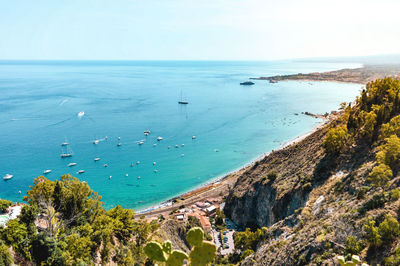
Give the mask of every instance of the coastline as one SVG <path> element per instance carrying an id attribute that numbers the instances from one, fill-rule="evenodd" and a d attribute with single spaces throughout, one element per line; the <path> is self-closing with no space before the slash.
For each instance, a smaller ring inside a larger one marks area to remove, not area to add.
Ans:
<path id="1" fill-rule="evenodd" d="M 219 176 L 203 184 L 171 198 L 153 206 L 135 211 L 136 217 L 143 216 L 147 218 L 158 215 L 164 215 L 178 208 L 183 205 L 193 204 L 198 201 L 205 200 L 208 198 L 212 198 L 218 195 L 220 196 L 226 194 L 227 190 L 223 188 L 228 188 L 235 183 L 240 174 L 257 163 L 261 161 L 272 153 L 281 150 L 298 143 L 318 130 L 327 125 L 332 121 L 335 114 L 332 114 L 327 117 L 320 115 L 312 115 L 310 116 L 323 120 L 318 123 L 309 131 L 283 143 L 280 147 L 260 155 L 246 164 Z"/>

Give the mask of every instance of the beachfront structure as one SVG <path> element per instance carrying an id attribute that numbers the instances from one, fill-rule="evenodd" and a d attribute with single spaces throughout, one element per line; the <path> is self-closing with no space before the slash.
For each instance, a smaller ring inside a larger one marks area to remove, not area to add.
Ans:
<path id="1" fill-rule="evenodd" d="M 212 206 L 206 208 L 205 210 L 207 214 L 207 215 L 211 215 L 215 213 L 216 212 L 216 208 L 213 204 Z"/>

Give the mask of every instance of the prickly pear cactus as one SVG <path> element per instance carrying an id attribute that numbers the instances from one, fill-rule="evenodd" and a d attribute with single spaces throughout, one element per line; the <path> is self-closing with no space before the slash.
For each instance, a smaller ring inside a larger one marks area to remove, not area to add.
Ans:
<path id="1" fill-rule="evenodd" d="M 190 258 L 191 265 L 200 265 L 198 266 L 206 265 L 210 263 L 214 260 L 216 253 L 216 247 L 213 243 L 206 241 L 205 241 L 198 245 L 194 246 L 191 251 L 189 256 Z"/>
<path id="2" fill-rule="evenodd" d="M 163 251 L 163 247 L 160 243 L 153 241 L 151 241 L 147 243 L 144 249 L 145 254 L 151 259 L 157 261 L 161 262 L 165 262 L 167 260 L 165 252 Z"/>
<path id="3" fill-rule="evenodd" d="M 188 242 L 192 247 L 195 246 L 201 245 L 203 241 L 204 237 L 204 231 L 199 227 L 192 227 L 188 232 L 186 238 Z"/>
<path id="4" fill-rule="evenodd" d="M 184 260 L 189 258 L 187 254 L 185 252 L 177 250 L 173 250 L 169 257 L 168 258 L 166 262 L 166 265 L 169 266 L 182 266 L 184 262 Z"/>
<path id="5" fill-rule="evenodd" d="M 172 250 L 172 245 L 171 241 L 167 240 L 162 244 L 163 251 L 167 253 L 167 254 L 171 254 Z"/>
<path id="6" fill-rule="evenodd" d="M 359 265 L 364 266 L 368 266 L 368 264 L 364 263 L 360 264 L 361 261 L 360 260 L 359 256 L 355 255 L 352 255 L 352 260 L 350 261 L 345 261 L 345 258 L 342 256 L 338 256 L 338 261 L 340 265 L 345 266 L 355 266 Z"/>

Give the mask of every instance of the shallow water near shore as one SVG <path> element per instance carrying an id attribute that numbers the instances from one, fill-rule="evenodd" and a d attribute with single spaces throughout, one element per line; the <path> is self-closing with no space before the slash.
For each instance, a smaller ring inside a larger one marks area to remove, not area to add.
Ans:
<path id="1" fill-rule="evenodd" d="M 240 86 L 239 83 L 251 77 L 333 70 L 359 66 L 355 64 L 282 62 L 264 62 L 122 61 L 0 61 L 0 176 L 10 173 L 14 175 L 13 179 L 6 181 L 0 180 L 0 197 L 20 202 L 34 180 L 48 168 L 53 171 L 45 176 L 53 180 L 68 173 L 88 182 L 92 189 L 102 195 L 107 209 L 119 204 L 126 208 L 143 209 L 185 192 L 250 162 L 262 154 L 280 147 L 283 143 L 309 131 L 322 120 L 301 114 L 301 112 L 322 113 L 337 109 L 342 101 L 354 101 L 362 85 L 324 82 L 281 82 L 274 84 L 257 80 L 253 86 Z M 66 139 L 74 156 L 61 159 L 61 145 Z M 182 93 L 184 100 L 190 101 L 188 105 L 178 105 Z M 148 129 L 152 133 L 145 137 L 143 131 Z M 72 162 L 78 163 L 73 167 L 66 166 Z M 85 170 L 84 174 L 76 174 L 80 169 Z M 145 140 L 143 146 L 136 143 L 141 140 Z M 93 144 L 94 139 L 100 140 L 97 145 Z M 84 112 L 84 116 L 78 116 L 78 112 Z M 155 140 L 162 135 L 163 141 Z M 95 157 L 102 158 L 95 163 Z M 121 146 L 117 146 L 119 136 Z"/>

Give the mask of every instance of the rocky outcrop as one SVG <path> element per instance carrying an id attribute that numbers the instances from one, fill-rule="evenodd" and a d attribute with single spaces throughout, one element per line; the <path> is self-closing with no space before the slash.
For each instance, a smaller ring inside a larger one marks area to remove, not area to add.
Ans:
<path id="1" fill-rule="evenodd" d="M 324 167 L 325 161 L 321 143 L 323 138 L 326 133 L 328 126 L 318 130 L 298 143 L 277 151 L 273 152 L 250 168 L 239 178 L 227 197 L 224 211 L 227 216 L 237 224 L 242 227 L 257 227 L 270 226 L 275 223 L 294 213 L 298 209 L 304 206 L 308 199 L 309 193 L 314 186 L 318 185 L 318 182 L 328 177 L 330 173 Z"/>

